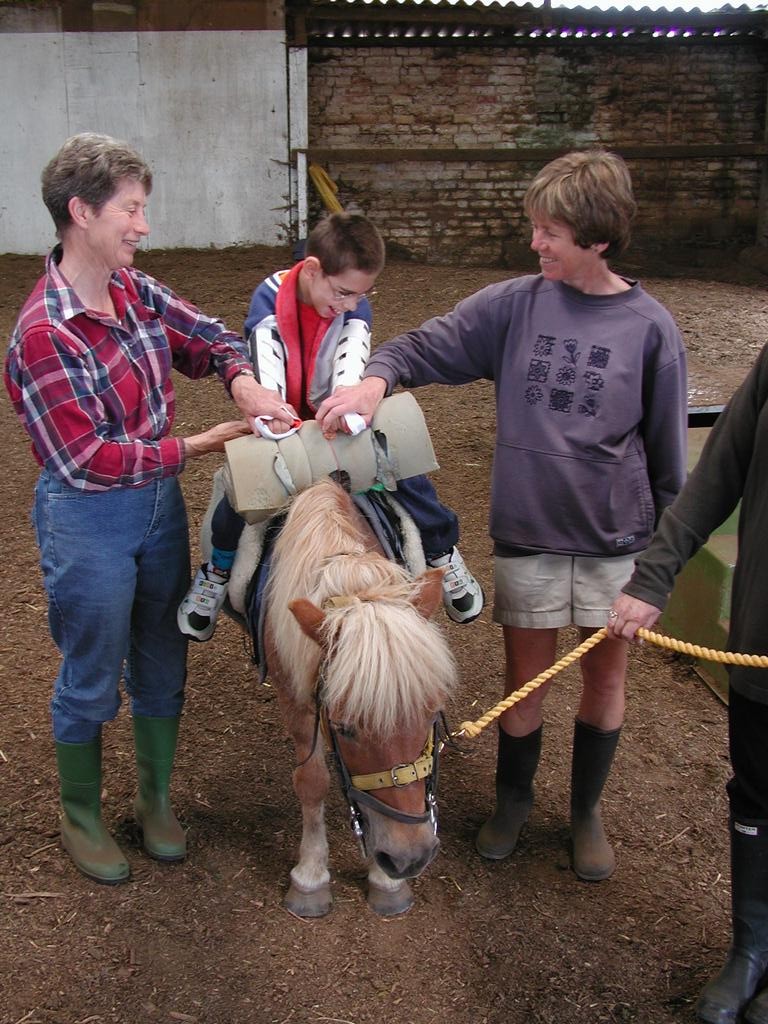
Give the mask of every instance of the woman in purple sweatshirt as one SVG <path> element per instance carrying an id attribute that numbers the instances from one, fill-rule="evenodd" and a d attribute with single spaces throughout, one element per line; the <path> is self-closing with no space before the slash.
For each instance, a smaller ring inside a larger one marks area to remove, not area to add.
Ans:
<path id="1" fill-rule="evenodd" d="M 555 662 L 558 628 L 575 623 L 584 639 L 605 624 L 612 599 L 631 575 L 635 555 L 648 545 L 658 518 L 683 484 L 686 470 L 687 382 L 684 345 L 671 315 L 636 282 L 615 274 L 607 260 L 625 251 L 635 210 L 629 173 L 621 158 L 601 150 L 571 153 L 551 162 L 536 175 L 524 198 L 540 272 L 492 285 L 461 301 L 454 310 L 379 346 L 368 363 L 362 383 L 323 401 L 316 416 L 330 436 L 339 428 L 340 417 L 353 409 L 369 419 L 380 400 L 397 386 L 458 385 L 485 378 L 495 383 L 497 419 L 490 516 L 495 568 L 494 620 L 502 624 L 506 657 L 505 694 L 514 692 Z M 601 821 L 600 797 L 614 758 L 623 720 L 627 643 L 614 638 L 597 645 L 580 660 L 583 684 L 574 730 L 571 797 L 572 868 L 580 879 L 597 881 L 611 876 L 616 862 Z M 545 684 L 501 715 L 496 778 L 496 809 L 477 835 L 476 846 L 483 857 L 500 860 L 513 852 L 533 804 L 533 782 L 540 755 Z"/>

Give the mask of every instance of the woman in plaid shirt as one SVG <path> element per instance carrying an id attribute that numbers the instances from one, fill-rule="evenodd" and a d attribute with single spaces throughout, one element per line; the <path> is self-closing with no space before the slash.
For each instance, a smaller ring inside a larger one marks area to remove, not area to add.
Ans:
<path id="1" fill-rule="evenodd" d="M 176 626 L 176 609 L 189 583 L 188 526 L 178 478 L 188 459 L 223 449 L 225 441 L 251 431 L 245 419 L 232 420 L 190 437 L 170 437 L 174 416 L 173 368 L 193 379 L 217 373 L 244 417 L 263 410 L 246 348 L 238 336 L 132 265 L 136 248 L 149 231 L 144 212 L 153 177 L 146 163 L 131 147 L 108 136 L 86 133 L 70 138 L 42 172 L 42 193 L 61 241 L 47 258 L 45 272 L 23 307 L 11 340 L 5 368 L 5 384 L 41 469 L 35 495 L 33 518 L 49 605 L 49 627 L 62 657 L 51 706 L 61 792 L 63 845 L 80 871 L 96 881 L 115 884 L 129 877 L 129 864 L 101 821 L 101 725 L 117 716 L 121 678 L 131 702 L 139 779 L 135 811 L 147 853 L 162 861 L 180 861 L 186 854 L 185 834 L 169 804 L 169 785 L 184 694 L 187 642 Z"/>

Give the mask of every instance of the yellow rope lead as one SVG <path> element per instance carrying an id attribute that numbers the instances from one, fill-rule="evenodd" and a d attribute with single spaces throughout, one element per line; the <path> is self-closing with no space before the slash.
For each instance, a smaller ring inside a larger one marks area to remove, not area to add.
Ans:
<path id="1" fill-rule="evenodd" d="M 475 737 L 488 725 L 516 703 L 523 699 L 553 676 L 576 660 L 606 637 L 607 630 L 603 628 L 592 635 L 575 649 L 506 698 L 475 722 L 465 722 L 461 724 L 459 734 L 464 734 L 470 737 Z"/>
<path id="2" fill-rule="evenodd" d="M 761 668 L 768 668 L 768 656 L 718 651 L 674 639 L 639 627 L 637 631 L 637 636 L 654 644 L 702 659 L 727 664 L 733 664 Z"/>
<path id="3" fill-rule="evenodd" d="M 590 636 L 580 645 L 553 665 L 504 699 L 479 719 L 473 722 L 463 722 L 455 735 L 464 735 L 474 738 L 485 728 L 505 711 L 524 698 L 563 669 L 578 659 L 607 636 L 607 630 L 602 628 Z M 685 642 L 641 628 L 637 630 L 637 637 L 665 648 L 706 660 L 768 669 L 768 656 L 718 651 Z"/>

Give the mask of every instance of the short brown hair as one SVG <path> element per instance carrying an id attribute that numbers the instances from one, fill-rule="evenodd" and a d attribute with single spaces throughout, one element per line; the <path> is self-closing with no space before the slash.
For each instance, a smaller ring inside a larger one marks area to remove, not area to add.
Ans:
<path id="1" fill-rule="evenodd" d="M 51 214 L 58 233 L 72 222 L 68 202 L 76 196 L 98 211 L 114 194 L 123 179 L 132 179 L 141 183 L 148 195 L 152 187 L 152 173 L 143 158 L 127 143 L 102 134 L 86 132 L 70 137 L 43 170 L 41 178 L 43 201 Z"/>
<path id="2" fill-rule="evenodd" d="M 636 212 L 629 170 L 620 156 L 601 149 L 570 152 L 552 161 L 539 171 L 524 196 L 524 211 L 533 220 L 540 217 L 566 224 L 573 232 L 575 242 L 584 249 L 599 243 L 609 243 L 602 255 L 606 258 L 622 254 L 629 243 L 631 224 Z"/>
<path id="3" fill-rule="evenodd" d="M 319 262 L 325 275 L 337 275 L 351 269 L 373 274 L 381 273 L 385 262 L 385 245 L 382 237 L 375 225 L 363 214 L 351 212 L 338 212 L 323 218 L 309 234 L 306 246 L 306 256 L 314 256 Z"/>

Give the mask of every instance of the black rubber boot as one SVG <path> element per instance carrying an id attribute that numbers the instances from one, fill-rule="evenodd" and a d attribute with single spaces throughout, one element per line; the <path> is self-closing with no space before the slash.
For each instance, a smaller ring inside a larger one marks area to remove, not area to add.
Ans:
<path id="1" fill-rule="evenodd" d="M 101 816 L 101 737 L 85 743 L 55 743 L 59 779 L 62 814 L 61 823 L 62 844 L 78 869 L 90 879 L 103 884 L 117 884 L 129 879 L 129 866 L 124 855 L 104 825 Z"/>
<path id="2" fill-rule="evenodd" d="M 764 988 L 755 999 L 749 1003 L 746 1013 L 744 1017 L 745 1024 L 768 1024 L 768 988 Z"/>
<path id="3" fill-rule="evenodd" d="M 478 853 L 485 858 L 496 860 L 505 858 L 514 851 L 522 828 L 529 816 L 534 800 L 533 780 L 538 766 L 541 748 L 542 726 L 524 737 L 512 737 L 499 727 L 496 779 L 496 808 L 493 814 L 480 828 L 475 843 Z"/>
<path id="4" fill-rule="evenodd" d="M 571 782 L 571 817 L 572 867 L 578 878 L 587 881 L 599 881 L 610 877 L 615 869 L 615 856 L 604 832 L 600 808 L 600 798 L 612 765 L 622 727 L 609 731 L 605 731 L 576 719 L 574 729 Z"/>
<path id="5" fill-rule="evenodd" d="M 137 822 L 142 829 L 144 850 L 153 858 L 161 861 L 172 862 L 183 860 L 186 855 L 186 836 L 171 807 L 169 794 L 170 780 L 178 737 L 179 717 L 163 718 L 153 718 L 134 716 L 133 723 L 138 781 L 138 793 L 134 807 Z"/>
<path id="6" fill-rule="evenodd" d="M 696 1006 L 697 1017 L 708 1024 L 734 1024 L 748 1005 L 744 1020 L 752 1024 L 765 1024 L 768 1020 L 768 1002 L 765 998 L 749 1001 L 765 984 L 768 965 L 768 821 L 731 819 L 731 879 L 733 940 L 725 964 L 721 970 L 703 989 Z"/>

